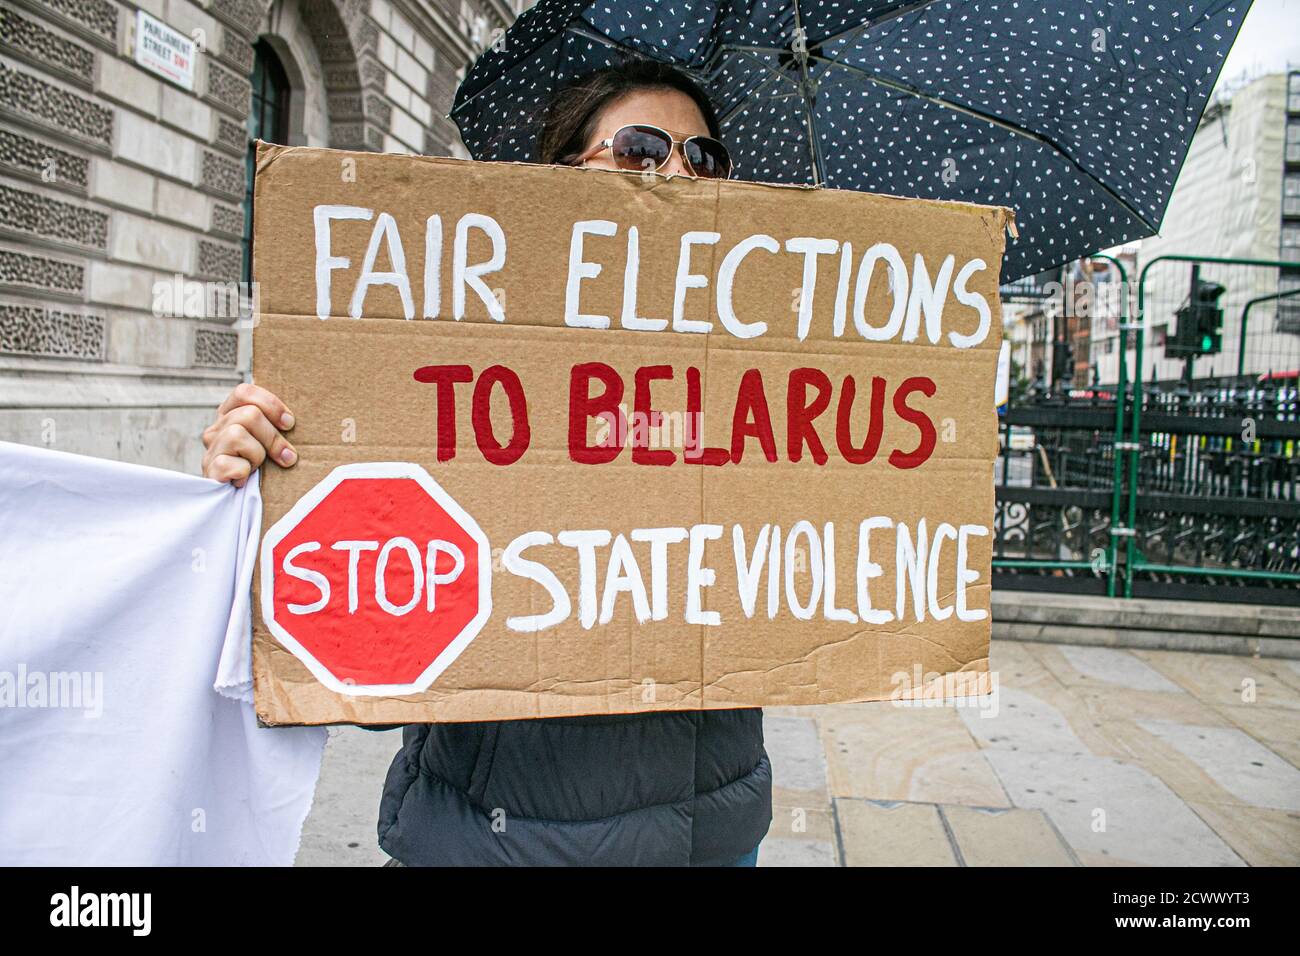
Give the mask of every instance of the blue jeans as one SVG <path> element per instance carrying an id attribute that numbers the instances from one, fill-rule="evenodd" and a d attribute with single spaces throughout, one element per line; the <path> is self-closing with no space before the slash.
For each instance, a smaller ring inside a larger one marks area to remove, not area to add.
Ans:
<path id="1" fill-rule="evenodd" d="M 756 867 L 759 853 L 759 846 L 755 846 L 753 850 L 738 859 L 729 866 L 734 867 Z"/>
<path id="2" fill-rule="evenodd" d="M 720 865 L 724 867 L 756 867 L 759 849 L 757 845 L 753 850 L 732 862 Z"/>

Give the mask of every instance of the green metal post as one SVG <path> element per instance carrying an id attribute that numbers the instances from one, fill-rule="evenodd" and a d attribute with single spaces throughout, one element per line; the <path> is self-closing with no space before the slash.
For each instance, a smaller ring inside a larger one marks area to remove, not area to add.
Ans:
<path id="1" fill-rule="evenodd" d="M 1124 412 L 1127 373 L 1126 369 L 1128 298 L 1128 282 L 1126 270 L 1119 260 L 1109 255 L 1099 254 L 1093 258 L 1104 260 L 1115 266 L 1120 276 L 1120 309 L 1118 319 L 1120 337 L 1119 342 L 1119 364 L 1116 389 L 1116 416 L 1113 443 L 1113 463 L 1114 467 L 1110 527 L 1112 531 L 1120 526 L 1122 493 L 1123 468 L 1121 447 L 1124 443 Z M 1107 596 L 1115 597 L 1118 569 L 1118 535 L 1110 533 L 1107 551 Z"/>

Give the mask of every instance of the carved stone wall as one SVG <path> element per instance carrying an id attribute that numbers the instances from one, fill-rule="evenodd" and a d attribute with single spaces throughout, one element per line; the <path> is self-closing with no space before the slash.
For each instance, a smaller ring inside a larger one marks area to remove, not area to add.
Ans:
<path id="1" fill-rule="evenodd" d="M 242 264 L 242 255 L 240 247 L 204 239 L 199 241 L 199 251 L 196 271 L 199 275 L 221 281 L 239 281 Z"/>
<path id="2" fill-rule="evenodd" d="M 24 253 L 0 248 L 0 285 L 21 291 L 27 291 L 79 298 L 84 294 L 85 267 L 82 263 Z"/>
<path id="3" fill-rule="evenodd" d="M 201 329 L 195 331 L 194 361 L 195 365 L 234 369 L 237 363 L 238 353 L 238 337 L 236 333 Z"/>
<path id="4" fill-rule="evenodd" d="M 8 168 L 37 177 L 56 181 L 84 192 L 88 183 L 89 158 L 59 148 L 15 130 L 0 128 L 0 155 Z"/>
<path id="5" fill-rule="evenodd" d="M 15 68 L 0 61 L 0 114 L 35 123 L 60 136 L 66 136 L 100 150 L 108 150 L 112 133 L 112 109 L 43 79 L 27 69 Z"/>
<path id="6" fill-rule="evenodd" d="M 108 214 L 85 206 L 61 201 L 42 194 L 0 184 L 0 232 L 15 234 L 24 238 L 92 249 L 101 251 L 107 249 Z"/>
<path id="7" fill-rule="evenodd" d="M 209 101 L 237 116 L 247 116 L 250 101 L 251 89 L 250 81 L 245 77 L 209 58 L 207 64 L 208 68 L 207 97 Z"/>
<path id="8" fill-rule="evenodd" d="M 93 76 L 94 53 L 89 49 L 46 28 L 31 18 L 11 9 L 0 8 L 0 42 L 12 55 L 40 65 L 54 74 L 62 74 L 81 84 L 90 85 Z"/>
<path id="9" fill-rule="evenodd" d="M 0 304 L 0 351 L 34 355 L 101 360 L 105 353 L 104 319 L 100 316 L 35 306 Z"/>
<path id="10" fill-rule="evenodd" d="M 245 166 L 243 161 L 232 159 L 210 150 L 203 150 L 199 182 L 200 188 L 228 197 L 237 201 L 242 199 L 245 189 Z"/>
<path id="11" fill-rule="evenodd" d="M 135 64 L 133 52 L 137 5 L 120 0 L 0 0 L 0 438 L 196 472 L 202 454 L 199 433 L 228 389 L 247 375 L 251 351 L 249 330 L 226 314 L 192 314 L 175 299 L 186 282 L 229 285 L 242 277 L 248 116 L 255 43 L 264 36 L 285 59 L 294 84 L 290 113 L 299 120 L 299 142 L 343 148 L 459 154 L 459 142 L 445 114 L 462 69 L 510 15 L 505 0 L 150 0 L 142 6 L 181 33 L 202 40 L 191 92 Z"/>
<path id="12" fill-rule="evenodd" d="M 42 0 L 37 6 L 41 7 L 52 22 L 70 26 L 84 30 L 112 44 L 116 39 L 119 16 L 119 6 L 111 0 Z"/>

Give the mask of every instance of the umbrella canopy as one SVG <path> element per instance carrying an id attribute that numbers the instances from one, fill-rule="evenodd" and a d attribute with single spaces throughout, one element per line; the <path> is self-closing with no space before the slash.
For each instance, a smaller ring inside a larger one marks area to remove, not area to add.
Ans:
<path id="1" fill-rule="evenodd" d="M 1008 248 L 1001 277 L 1008 282 L 1156 232 L 1193 133 L 1251 0 L 1241 0 L 787 0 L 541 0 L 480 56 L 459 88 L 451 115 L 476 159 L 533 161 L 539 113 L 555 88 L 634 53 L 678 65 L 698 79 L 718 111 L 739 178 L 1009 206 L 1016 211 L 1021 237 Z"/>

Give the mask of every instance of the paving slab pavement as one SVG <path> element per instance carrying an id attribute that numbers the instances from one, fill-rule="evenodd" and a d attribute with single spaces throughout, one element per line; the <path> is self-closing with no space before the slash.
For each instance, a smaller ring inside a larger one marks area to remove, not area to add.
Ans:
<path id="1" fill-rule="evenodd" d="M 401 746 L 401 731 L 369 731 L 354 727 L 330 727 L 313 805 L 304 826 L 301 844 L 295 861 L 297 866 L 375 866 L 384 864 L 388 858 L 377 846 L 378 809 L 384 779 L 392 759 Z"/>
<path id="2" fill-rule="evenodd" d="M 774 770 L 773 824 L 759 854 L 759 866 L 914 865 L 978 866 L 1169 865 L 1300 865 L 1300 661 L 1268 658 L 995 640 L 990 654 L 997 690 L 977 706 L 897 706 L 889 702 L 766 710 L 764 731 Z M 375 845 L 375 819 L 384 774 L 400 743 L 400 733 L 333 728 L 313 809 L 305 827 L 298 865 L 379 865 L 385 858 Z"/>

